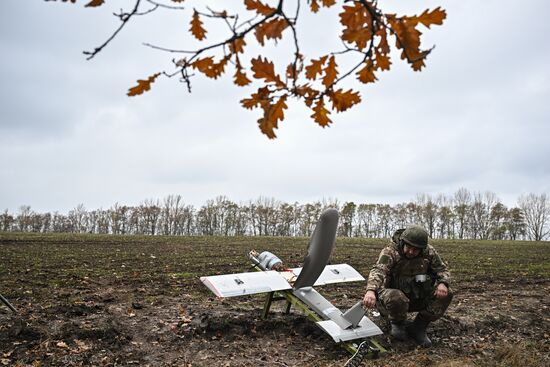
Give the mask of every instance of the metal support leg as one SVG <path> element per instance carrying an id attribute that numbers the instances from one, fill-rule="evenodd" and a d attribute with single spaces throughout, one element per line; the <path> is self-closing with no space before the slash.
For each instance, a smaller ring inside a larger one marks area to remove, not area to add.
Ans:
<path id="1" fill-rule="evenodd" d="M 292 303 L 288 300 L 287 299 L 286 304 L 285 314 L 289 314 L 290 312 L 291 307 Z"/>
<path id="2" fill-rule="evenodd" d="M 264 305 L 262 316 L 263 319 L 267 319 L 271 304 L 273 300 L 273 297 L 275 292 L 270 292 L 266 295 L 266 299 Z"/>

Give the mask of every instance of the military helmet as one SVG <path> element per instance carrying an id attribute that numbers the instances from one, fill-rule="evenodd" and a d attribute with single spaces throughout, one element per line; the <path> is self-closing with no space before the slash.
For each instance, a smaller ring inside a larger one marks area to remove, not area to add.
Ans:
<path id="1" fill-rule="evenodd" d="M 427 248 L 428 240 L 428 234 L 426 230 L 420 226 L 416 225 L 411 225 L 406 228 L 403 232 L 400 237 L 405 243 L 416 248 L 423 249 Z"/>

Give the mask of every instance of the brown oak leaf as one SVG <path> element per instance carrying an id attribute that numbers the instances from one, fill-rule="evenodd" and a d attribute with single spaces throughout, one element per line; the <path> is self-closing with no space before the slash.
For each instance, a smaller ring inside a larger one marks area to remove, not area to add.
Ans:
<path id="1" fill-rule="evenodd" d="M 372 37 L 372 17 L 365 7 L 359 1 L 350 6 L 344 6 L 343 11 L 340 15 L 340 21 L 344 28 L 341 39 L 349 43 L 355 43 L 359 50 L 363 50 Z"/>
<path id="2" fill-rule="evenodd" d="M 368 83 L 372 83 L 376 81 L 377 79 L 374 73 L 374 69 L 372 64 L 373 63 L 368 60 L 363 68 L 356 73 L 358 76 L 358 80 L 365 84 Z"/>
<path id="3" fill-rule="evenodd" d="M 390 70 L 391 61 L 389 56 L 385 54 L 383 54 L 377 51 L 375 54 L 376 64 L 376 69 L 385 70 Z"/>
<path id="4" fill-rule="evenodd" d="M 328 57 L 327 55 L 324 56 L 316 60 L 312 60 L 310 65 L 306 67 L 306 78 L 312 80 L 316 79 L 317 75 L 321 73 L 322 72 L 322 68 L 325 62 Z"/>
<path id="5" fill-rule="evenodd" d="M 251 81 L 247 78 L 246 74 L 242 71 L 242 68 L 239 62 L 237 60 L 237 66 L 236 71 L 234 77 L 234 83 L 239 86 L 245 86 L 251 83 Z"/>
<path id="6" fill-rule="evenodd" d="M 314 120 L 316 122 L 321 126 L 324 127 L 328 126 L 332 121 L 328 116 L 330 113 L 330 111 L 324 107 L 324 101 L 321 97 L 316 103 L 314 108 L 312 109 L 314 112 L 311 116 Z"/>
<path id="7" fill-rule="evenodd" d="M 319 5 L 317 1 L 318 0 L 311 0 L 310 7 L 310 8 L 313 13 L 317 13 L 319 10 Z"/>
<path id="8" fill-rule="evenodd" d="M 279 76 L 275 73 L 274 68 L 274 64 L 266 59 L 262 59 L 260 55 L 257 59 L 252 59 L 251 62 L 252 65 L 251 70 L 254 72 L 253 77 L 257 79 L 264 79 L 266 83 L 274 83 L 279 86 L 283 86 L 285 85 L 281 80 Z"/>
<path id="9" fill-rule="evenodd" d="M 205 39 L 207 31 L 204 29 L 202 21 L 200 19 L 198 12 L 194 11 L 191 22 L 191 26 L 189 30 L 193 35 L 196 39 L 201 40 Z"/>
<path id="10" fill-rule="evenodd" d="M 128 96 L 134 96 L 143 94 L 145 91 L 149 91 L 151 87 L 151 85 L 156 79 L 160 74 L 161 73 L 156 73 L 148 77 L 148 79 L 144 80 L 137 80 L 137 86 L 135 86 L 129 89 L 127 93 Z"/>
<path id="11" fill-rule="evenodd" d="M 212 56 L 197 60 L 191 63 L 191 67 L 198 70 L 206 76 L 210 78 L 217 79 L 225 70 L 225 66 L 229 60 L 229 55 L 221 59 L 219 63 L 214 63 Z"/>
<path id="12" fill-rule="evenodd" d="M 205 73 L 208 68 L 212 67 L 213 63 L 214 64 L 212 55 L 211 57 L 206 57 L 202 59 L 198 59 L 191 64 L 191 66 L 195 69 L 197 69 L 202 72 Z"/>
<path id="13" fill-rule="evenodd" d="M 387 38 L 387 33 L 385 27 L 380 27 L 382 28 L 379 28 L 376 34 L 380 39 L 379 44 L 378 42 L 377 48 L 380 52 L 384 54 L 389 54 L 390 50 L 389 44 Z"/>
<path id="14" fill-rule="evenodd" d="M 268 138 L 272 139 L 276 138 L 274 131 L 274 129 L 278 128 L 278 121 L 284 120 L 284 111 L 287 107 L 286 102 L 287 95 L 280 97 L 278 101 L 274 104 L 266 103 L 262 105 L 264 112 L 263 117 L 258 120 L 259 125 L 260 129 Z"/>
<path id="15" fill-rule="evenodd" d="M 348 109 L 358 103 L 362 101 L 358 92 L 354 92 L 351 90 L 344 92 L 340 89 L 336 91 L 330 91 L 327 95 L 331 101 L 333 105 L 333 109 L 339 112 L 342 112 Z"/>
<path id="16" fill-rule="evenodd" d="M 322 3 L 324 7 L 330 7 L 334 5 L 335 3 L 336 5 L 336 0 L 321 0 Z"/>
<path id="17" fill-rule="evenodd" d="M 295 92 L 298 96 L 303 97 L 304 97 L 304 102 L 309 108 L 313 104 L 314 100 L 317 96 L 319 93 L 318 91 L 310 87 L 308 83 L 304 85 L 298 86 L 295 88 Z"/>
<path id="18" fill-rule="evenodd" d="M 236 38 L 230 43 L 229 47 L 231 52 L 234 53 L 243 53 L 244 51 L 244 47 L 246 44 L 246 43 L 243 37 L 238 37 L 240 38 Z"/>
<path id="19" fill-rule="evenodd" d="M 437 7 L 437 8 L 430 12 L 428 9 L 423 12 L 418 18 L 419 22 L 421 23 L 428 28 L 432 25 L 442 25 L 444 20 L 445 18 L 446 20 L 446 12 L 439 7 Z"/>
<path id="20" fill-rule="evenodd" d="M 257 27 L 255 31 L 255 35 L 259 43 L 263 46 L 264 44 L 264 38 L 277 40 L 282 38 L 282 32 L 288 27 L 288 23 L 286 19 L 282 18 L 276 18 L 262 24 Z"/>
<path id="21" fill-rule="evenodd" d="M 257 0 L 245 0 L 244 3 L 246 6 L 247 10 L 255 10 L 258 14 L 266 16 L 270 15 L 276 11 L 276 9 L 262 3 L 261 1 Z"/>
<path id="22" fill-rule="evenodd" d="M 240 101 L 243 107 L 247 109 L 252 109 L 269 101 L 269 91 L 267 87 L 261 87 L 263 88 L 259 88 L 257 92 L 252 94 L 250 98 L 245 98 Z"/>
<path id="23" fill-rule="evenodd" d="M 337 68 L 337 64 L 336 64 L 334 55 L 330 57 L 327 67 L 324 69 L 325 75 L 322 82 L 328 89 L 336 79 L 338 74 Z"/>
<path id="24" fill-rule="evenodd" d="M 106 2 L 103 0 L 92 0 L 87 4 L 86 3 L 85 7 L 98 7 L 104 4 Z"/>

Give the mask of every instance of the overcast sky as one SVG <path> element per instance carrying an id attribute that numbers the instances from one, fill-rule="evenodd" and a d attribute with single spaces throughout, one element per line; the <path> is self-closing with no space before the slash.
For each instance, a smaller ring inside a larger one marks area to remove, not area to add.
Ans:
<path id="1" fill-rule="evenodd" d="M 422 73 L 416 73 L 394 56 L 392 70 L 379 76 L 379 81 L 373 86 L 358 86 L 364 102 L 341 114 L 332 113 L 333 125 L 323 130 L 310 119 L 310 110 L 291 102 L 274 140 L 267 139 L 257 128 L 258 111 L 244 110 L 238 102 L 255 90 L 233 86 L 229 74 L 217 82 L 195 76 L 191 95 L 176 79 L 159 79 L 148 94 L 132 98 L 126 96 L 127 89 L 158 70 L 171 70 L 172 55 L 142 46 L 143 41 L 174 48 L 195 48 L 187 33 L 190 12 L 157 11 L 132 23 L 93 61 L 86 61 L 82 52 L 102 43 L 119 23 L 110 13 L 132 2 L 110 1 L 112 8 L 83 9 L 84 0 L 75 4 L 34 0 L 1 0 L 0 5 L 0 76 L 0 209 L 16 212 L 21 205 L 29 205 L 36 211 L 67 211 L 82 203 L 87 209 L 107 208 L 115 203 L 136 205 L 146 199 L 180 193 L 187 203 L 199 206 L 220 194 L 238 202 L 265 196 L 289 202 L 307 202 L 329 198 L 360 203 L 397 203 L 415 199 L 416 194 L 452 194 L 463 186 L 471 191 L 492 191 L 510 207 L 522 193 L 550 193 L 550 44 L 547 38 L 550 33 L 550 1 L 469 1 L 378 1 L 384 10 L 412 14 L 441 5 L 449 14 L 443 26 L 424 30 L 423 47 L 436 45 Z M 308 58 L 317 58 L 330 46 L 339 51 L 337 8 L 310 18 L 303 6 L 302 50 Z M 277 49 L 266 50 L 264 54 L 285 62 L 285 43 Z M 204 10 L 204 1 L 185 1 L 184 6 Z M 213 41 L 218 29 L 206 23 Z M 225 2 L 211 1 L 220 10 Z"/>

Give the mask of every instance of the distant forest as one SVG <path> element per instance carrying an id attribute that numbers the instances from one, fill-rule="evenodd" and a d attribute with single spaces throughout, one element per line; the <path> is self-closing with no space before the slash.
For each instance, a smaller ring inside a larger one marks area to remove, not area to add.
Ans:
<path id="1" fill-rule="evenodd" d="M 107 209 L 87 210 L 82 203 L 66 214 L 58 213 L 36 213 L 27 205 L 21 206 L 18 213 L 12 214 L 5 210 L 0 216 L 0 231 L 115 234 L 162 235 L 278 236 L 310 236 L 321 212 L 328 207 L 337 208 L 340 213 L 338 236 L 350 237 L 387 238 L 396 230 L 412 223 L 420 224 L 426 228 L 432 238 L 455 239 L 530 240 L 541 241 L 549 236 L 550 202 L 546 194 L 530 194 L 519 196 L 516 207 L 507 208 L 493 192 L 471 192 L 462 187 L 452 196 L 419 194 L 413 201 L 394 205 L 347 202 L 340 203 L 336 198 L 305 204 L 281 202 L 275 199 L 262 197 L 243 203 L 236 203 L 224 196 L 219 196 L 198 208 L 186 204 L 181 195 L 170 195 L 162 199 L 147 199 L 137 206 L 121 205 L 117 203 Z"/>

